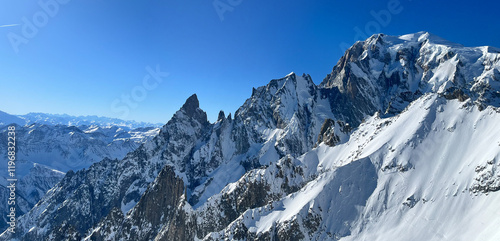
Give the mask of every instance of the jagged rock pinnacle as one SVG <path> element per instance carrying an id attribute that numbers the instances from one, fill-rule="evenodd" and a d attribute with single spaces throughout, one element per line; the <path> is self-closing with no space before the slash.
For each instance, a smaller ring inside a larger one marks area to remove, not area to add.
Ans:
<path id="1" fill-rule="evenodd" d="M 199 108 L 199 101 L 196 94 L 194 94 L 189 97 L 181 108 L 180 111 L 182 112 L 188 117 L 199 122 L 200 123 L 204 125 L 208 124 L 208 121 L 207 116 L 205 112 Z"/>
<path id="2" fill-rule="evenodd" d="M 184 110 L 186 114 L 188 114 L 190 117 L 199 107 L 199 101 L 196 94 L 193 94 L 187 99 L 185 103 L 181 108 L 181 110 Z"/>
<path id="3" fill-rule="evenodd" d="M 218 121 L 222 121 L 225 120 L 225 115 L 224 111 L 221 110 L 219 113 L 217 122 Z"/>

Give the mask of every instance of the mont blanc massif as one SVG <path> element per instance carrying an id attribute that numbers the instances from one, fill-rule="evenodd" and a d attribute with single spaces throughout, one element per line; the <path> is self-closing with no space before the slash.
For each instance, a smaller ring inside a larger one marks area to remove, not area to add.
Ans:
<path id="1" fill-rule="evenodd" d="M 15 233 L 3 231 L 0 240 L 307 240 L 381 240 L 500 240 L 500 116 L 500 49 L 492 47 L 466 47 L 425 32 L 398 36 L 377 34 L 350 47 L 322 82 L 317 86 L 309 75 L 293 73 L 252 90 L 252 94 L 233 115 L 220 112 L 217 122 L 210 122 L 193 94 L 165 125 L 158 129 L 150 128 L 118 130 L 114 127 L 83 127 L 37 124 L 18 126 L 27 137 L 44 143 L 48 139 L 68 138 L 67 132 L 80 137 L 77 144 L 63 140 L 46 142 L 47 147 L 35 151 L 36 143 L 24 148 L 25 152 L 40 153 L 61 141 L 61 146 L 50 153 L 56 162 L 33 164 L 27 179 L 26 200 L 16 224 Z M 68 157 L 75 166 L 62 165 Z M 52 170 L 37 176 L 44 168 Z"/>

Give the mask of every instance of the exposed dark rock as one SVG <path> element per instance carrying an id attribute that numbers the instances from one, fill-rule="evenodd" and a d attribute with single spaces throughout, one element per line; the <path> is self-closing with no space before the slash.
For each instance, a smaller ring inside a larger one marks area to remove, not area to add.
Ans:
<path id="1" fill-rule="evenodd" d="M 156 179 L 149 187 L 130 214 L 125 219 L 120 210 L 115 208 L 110 213 L 100 224 L 97 232 L 92 233 L 91 239 L 94 240 L 124 239 L 129 240 L 152 240 L 164 229 L 161 235 L 166 240 L 191 240 L 195 237 L 188 232 L 182 207 L 185 199 L 185 190 L 183 181 L 176 176 L 173 167 L 169 166 L 165 166 L 159 174 Z M 110 238 L 110 234 L 115 235 Z"/>
<path id="2" fill-rule="evenodd" d="M 189 115 L 195 112 L 198 107 L 199 109 L 199 101 L 196 94 L 193 94 L 188 98 L 181 108 L 181 110 L 183 110 Z"/>
<path id="3" fill-rule="evenodd" d="M 331 119 L 326 119 L 321 128 L 317 143 L 319 143 L 318 144 L 323 142 L 328 145 L 334 147 L 339 141 L 340 143 L 340 139 L 334 132 L 335 121 Z"/>
<path id="4" fill-rule="evenodd" d="M 276 236 L 278 241 L 299 241 L 304 239 L 305 237 L 301 230 L 299 225 L 296 219 L 295 220 L 288 222 L 284 222 L 279 225 L 278 228 Z"/>
<path id="5" fill-rule="evenodd" d="M 412 195 L 406 199 L 404 203 L 403 201 L 403 205 L 408 206 L 406 207 L 412 208 L 418 203 L 419 199 L 417 199 L 413 196 L 415 195 Z"/>
<path id="6" fill-rule="evenodd" d="M 224 111 L 221 110 L 218 115 L 218 117 L 217 121 L 224 121 L 226 117 L 225 118 L 225 114 Z"/>
<path id="7" fill-rule="evenodd" d="M 478 166 L 475 168 L 476 176 L 472 185 L 470 188 L 470 192 L 475 193 L 484 193 L 495 192 L 500 190 L 500 165 L 495 158 L 491 160 L 489 160 L 483 165 Z"/>
<path id="8" fill-rule="evenodd" d="M 200 122 L 200 123 L 207 124 L 208 122 L 206 113 L 200 109 L 199 108 L 199 102 L 196 94 L 194 94 L 188 98 L 185 103 L 181 108 L 180 110 L 184 112 L 187 116 Z"/>
<path id="9" fill-rule="evenodd" d="M 347 123 L 340 121 L 335 122 L 334 120 L 330 119 L 326 119 L 323 124 L 319 133 L 317 143 L 316 145 L 319 145 L 320 143 L 324 143 L 332 147 L 336 145 L 341 142 L 341 137 L 340 139 L 339 134 L 341 134 L 344 136 L 349 134 L 352 130 L 351 126 Z M 337 131 L 336 128 L 336 124 L 337 126 Z M 340 133 L 335 133 L 338 132 Z"/>
<path id="10" fill-rule="evenodd" d="M 460 89 L 452 87 L 452 88 L 447 89 L 445 93 L 443 93 L 444 98 L 449 99 L 447 100 L 457 99 L 461 102 L 465 101 L 470 98 L 470 97 L 465 94 L 462 89 Z"/>

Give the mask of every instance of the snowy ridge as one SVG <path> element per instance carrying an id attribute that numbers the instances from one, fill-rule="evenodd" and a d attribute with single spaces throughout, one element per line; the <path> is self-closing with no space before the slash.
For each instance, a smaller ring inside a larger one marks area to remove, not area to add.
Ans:
<path id="1" fill-rule="evenodd" d="M 25 119 L 22 118 L 14 115 L 11 115 L 5 112 L 1 111 L 0 112 L 0 126 L 11 124 L 15 123 L 13 124 L 23 125 L 26 123 Z"/>
<path id="2" fill-rule="evenodd" d="M 414 103 L 400 116 L 384 119 L 377 117 L 370 118 L 353 133 L 349 142 L 333 147 L 323 145 L 298 158 L 301 167 L 316 163 L 317 172 L 321 174 L 298 192 L 260 208 L 248 210 L 223 231 L 209 235 L 204 239 L 215 240 L 226 238 L 234 239 L 234 230 L 243 227 L 254 233 L 248 237 L 269 237 L 274 232 L 287 232 L 306 240 L 444 240 L 496 240 L 499 234 L 495 227 L 470 224 L 495 223 L 500 221 L 494 204 L 498 202 L 500 194 L 492 193 L 485 195 L 473 188 L 478 182 L 478 168 L 489 165 L 494 167 L 499 165 L 500 151 L 499 142 L 491 142 L 500 132 L 494 125 L 500 120 L 499 109 L 489 107 L 481 112 L 473 105 L 456 101 L 447 101 L 434 94 L 424 96 Z M 500 180 L 500 175 L 495 174 L 496 181 Z"/>
<path id="3" fill-rule="evenodd" d="M 85 126 L 95 125 L 102 127 L 107 127 L 118 126 L 127 130 L 145 127 L 155 127 L 157 128 L 162 126 L 162 124 L 156 123 L 129 121 L 113 118 L 94 116 L 73 116 L 65 114 L 30 113 L 23 115 L 11 115 L 4 112 L 0 112 L 0 126 L 14 123 L 21 126 L 34 124 L 35 123 L 49 125 Z"/>
<path id="4" fill-rule="evenodd" d="M 77 170 L 88 167 L 92 164 L 101 160 L 106 157 L 113 158 L 123 158 L 127 153 L 136 149 L 139 145 L 157 135 L 159 129 L 155 128 L 141 128 L 129 130 L 125 130 L 119 127 L 79 126 L 81 127 L 58 125 L 54 126 L 42 124 L 34 124 L 26 126 L 16 126 L 16 139 L 20 144 L 17 149 L 17 159 L 38 163 L 59 171 L 65 172 L 69 170 Z M 0 135 L 2 136 L 1 145 L 6 146 L 7 126 L 0 127 Z M 6 147 L 0 151 L 0 155 L 6 156 Z"/>
<path id="5" fill-rule="evenodd" d="M 470 98 L 483 109 L 486 105 L 500 106 L 499 82 L 500 78 L 500 54 L 495 48 L 487 47 L 467 47 L 449 42 L 427 32 L 398 36 L 389 36 L 382 34 L 373 35 L 365 41 L 355 43 L 339 61 L 333 70 L 321 84 L 321 87 L 337 89 L 342 93 L 350 97 L 347 101 L 351 103 L 357 109 L 367 110 L 373 113 L 378 111 L 385 115 L 393 115 L 399 113 L 410 103 L 422 95 L 429 92 L 441 94 L 450 99 L 466 99 Z M 345 119 L 362 118 L 361 114 L 355 111 L 344 111 L 343 115 L 350 114 Z"/>

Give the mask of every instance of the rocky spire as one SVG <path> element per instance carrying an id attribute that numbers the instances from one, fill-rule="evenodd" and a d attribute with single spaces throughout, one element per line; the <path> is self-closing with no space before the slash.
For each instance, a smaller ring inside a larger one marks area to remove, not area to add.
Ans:
<path id="1" fill-rule="evenodd" d="M 217 121 L 224 121 L 225 119 L 225 115 L 224 111 L 221 110 L 218 115 L 218 117 Z"/>
<path id="2" fill-rule="evenodd" d="M 193 94 L 187 99 L 185 103 L 181 108 L 181 110 L 185 110 L 183 111 L 189 116 L 191 116 L 197 111 L 195 110 L 199 108 L 199 101 L 196 94 Z"/>
<path id="3" fill-rule="evenodd" d="M 205 112 L 199 108 L 199 101 L 196 94 L 194 94 L 189 97 L 181 108 L 180 111 L 185 113 L 184 114 L 187 116 L 198 121 L 199 123 L 204 124 L 208 124 L 208 120 L 207 116 Z"/>

